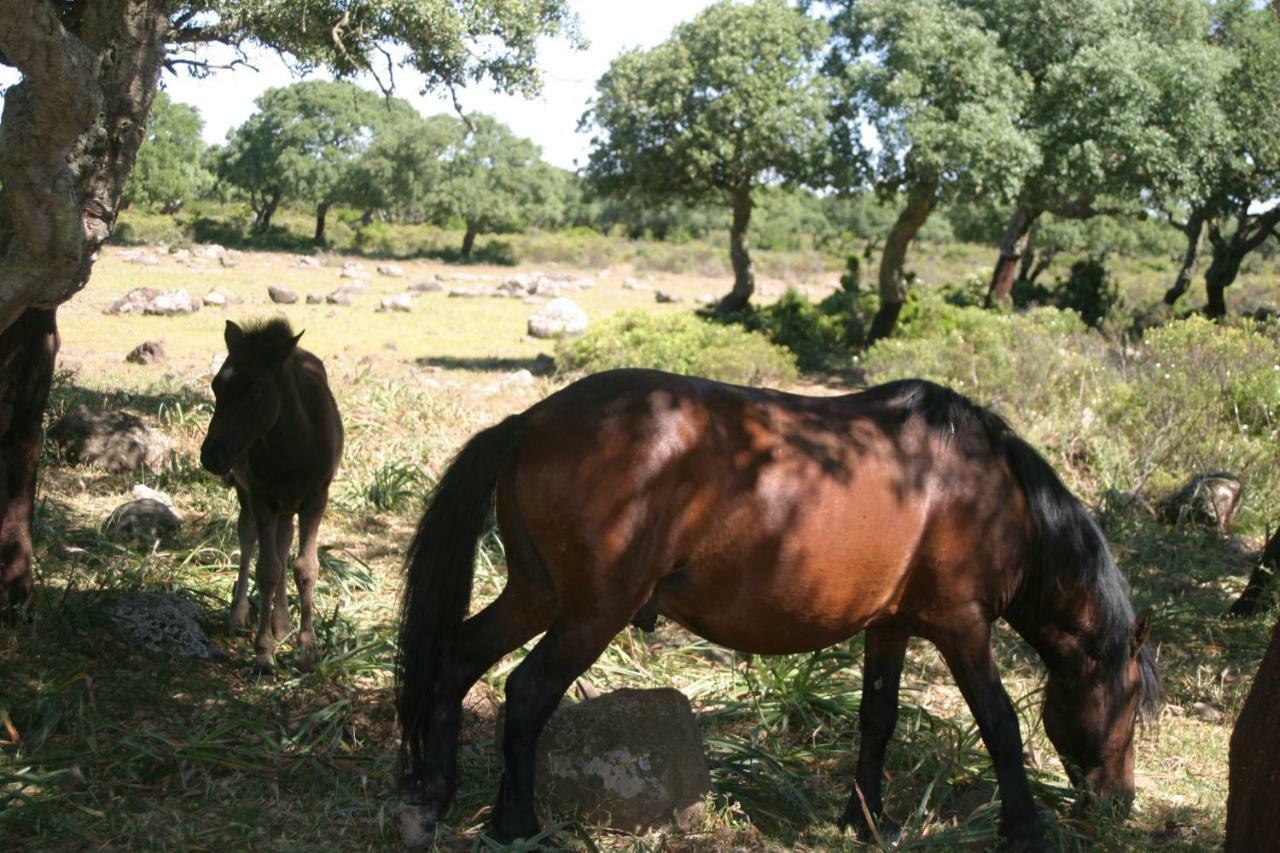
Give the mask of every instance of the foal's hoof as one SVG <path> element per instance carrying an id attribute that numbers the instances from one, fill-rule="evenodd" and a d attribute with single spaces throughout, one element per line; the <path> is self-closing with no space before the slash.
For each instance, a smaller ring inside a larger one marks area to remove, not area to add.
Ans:
<path id="1" fill-rule="evenodd" d="M 839 823 L 841 830 L 852 829 L 858 842 L 869 843 L 880 841 L 887 845 L 897 842 L 900 838 L 902 833 L 900 824 L 887 816 L 882 815 L 877 819 L 874 830 L 867 822 L 864 816 L 860 814 L 853 818 L 842 817 Z"/>
<path id="2" fill-rule="evenodd" d="M 312 649 L 308 648 L 298 649 L 295 661 L 296 668 L 301 672 L 308 673 L 314 672 L 316 665 L 316 660 Z"/>
<path id="3" fill-rule="evenodd" d="M 435 807 L 403 800 L 393 807 L 393 818 L 399 832 L 402 844 L 407 850 L 414 851 L 427 849 L 435 837 L 440 811 Z"/>
<path id="4" fill-rule="evenodd" d="M 1012 838 L 1004 840 L 998 849 L 1002 853 L 1052 853 L 1053 849 L 1043 836 L 1034 837 Z"/>
<path id="5" fill-rule="evenodd" d="M 251 671 L 254 680 L 260 683 L 274 683 L 276 680 L 274 668 L 272 664 L 255 661 Z"/>

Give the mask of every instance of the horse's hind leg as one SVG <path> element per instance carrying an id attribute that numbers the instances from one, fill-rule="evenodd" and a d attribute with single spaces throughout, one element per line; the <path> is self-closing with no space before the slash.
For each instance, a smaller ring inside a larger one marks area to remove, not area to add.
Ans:
<path id="1" fill-rule="evenodd" d="M 309 669 L 313 664 L 310 649 L 314 641 L 312 611 L 313 595 L 319 572 L 318 546 L 317 542 L 320 523 L 326 507 L 328 495 L 327 489 L 303 507 L 298 515 L 299 533 L 299 551 L 293 571 L 298 593 L 300 616 L 300 625 L 297 641 L 300 658 L 299 665 Z"/>
<path id="2" fill-rule="evenodd" d="M 278 563 L 277 582 L 274 592 L 274 603 L 272 607 L 271 623 L 272 633 L 277 641 L 284 638 L 290 631 L 290 616 L 288 606 L 288 588 L 284 575 L 288 565 L 293 536 L 293 515 L 285 514 L 278 518 L 275 540 Z"/>
<path id="3" fill-rule="evenodd" d="M 898 699 L 900 679 L 908 639 L 906 635 L 886 628 L 873 628 L 866 631 L 862 696 L 859 713 L 860 742 L 854 788 L 840 821 L 841 827 L 854 827 L 861 838 L 867 839 L 874 836 L 868 817 L 875 822 L 876 832 L 883 838 L 896 834 L 897 826 L 882 816 L 882 781 L 886 748 L 895 727 L 899 710 Z"/>
<path id="4" fill-rule="evenodd" d="M 238 485 L 236 491 L 240 508 L 237 529 L 240 552 L 238 577 L 234 588 L 228 626 L 233 630 L 245 628 L 249 611 L 248 591 L 249 583 L 249 574 L 257 539 L 256 523 L 249 505 L 248 497 Z"/>

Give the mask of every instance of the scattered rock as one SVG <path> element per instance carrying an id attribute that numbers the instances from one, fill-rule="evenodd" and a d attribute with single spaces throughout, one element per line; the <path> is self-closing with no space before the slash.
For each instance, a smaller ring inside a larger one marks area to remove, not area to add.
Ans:
<path id="1" fill-rule="evenodd" d="M 468 288 L 452 288 L 448 289 L 447 294 L 450 298 L 482 298 L 494 296 L 496 291 L 483 285 L 476 285 Z M 499 295 L 503 295 L 499 291 Z"/>
<path id="2" fill-rule="evenodd" d="M 158 341 L 146 341 L 137 346 L 127 354 L 125 361 L 136 364 L 143 365 L 163 363 L 166 359 L 166 354 L 162 342 Z"/>
<path id="3" fill-rule="evenodd" d="M 623 289 L 640 291 L 649 291 L 653 289 L 650 285 L 644 284 L 633 278 L 628 278 L 623 281 L 622 287 Z"/>
<path id="4" fill-rule="evenodd" d="M 329 304 L 343 306 L 347 306 L 351 304 L 351 300 L 349 294 L 343 289 L 339 289 L 329 294 L 325 297 L 325 301 Z"/>
<path id="5" fill-rule="evenodd" d="M 180 264 L 187 264 L 192 258 L 192 253 L 186 249 L 175 248 L 171 250 L 170 255 L 171 259 Z"/>
<path id="6" fill-rule="evenodd" d="M 130 501 L 116 508 L 105 522 L 104 532 L 116 541 L 140 543 L 148 546 L 180 528 L 182 520 L 170 505 L 152 498 L 143 498 Z"/>
<path id="7" fill-rule="evenodd" d="M 586 330 L 588 323 L 587 315 L 580 307 L 567 298 L 562 297 L 553 300 L 530 317 L 527 323 L 528 334 L 535 338 L 546 338 L 564 335 L 578 335 Z"/>
<path id="8" fill-rule="evenodd" d="M 392 311 L 395 312 L 408 312 L 412 310 L 412 296 L 408 292 L 382 298 L 377 311 L 382 312 Z"/>
<path id="9" fill-rule="evenodd" d="M 148 250 L 140 249 L 133 249 L 121 253 L 121 259 L 127 262 L 147 266 L 153 266 L 159 264 L 159 258 L 156 253 Z"/>
<path id="10" fill-rule="evenodd" d="M 496 382 L 485 386 L 483 390 L 487 393 L 495 393 L 505 390 L 530 387 L 534 386 L 534 376 L 528 369 L 520 369 L 504 376 Z"/>
<path id="11" fill-rule="evenodd" d="M 154 591 L 136 591 L 115 596 L 103 609 L 118 630 L 129 640 L 155 655 L 188 657 L 206 660 L 224 660 L 228 657 L 225 651 L 209 640 L 202 627 L 207 618 L 203 610 L 194 603 L 171 593 Z"/>
<path id="12" fill-rule="evenodd" d="M 401 265 L 393 263 L 380 264 L 375 268 L 380 275 L 391 277 L 403 277 L 405 274 L 405 270 Z"/>
<path id="13" fill-rule="evenodd" d="M 701 294 L 695 297 L 695 303 L 705 306 L 714 306 L 718 304 L 718 298 L 712 294 Z"/>
<path id="14" fill-rule="evenodd" d="M 314 293 L 308 293 L 305 298 L 306 304 L 324 304 L 325 298 L 322 294 Z"/>
<path id="15" fill-rule="evenodd" d="M 83 403 L 64 416 L 50 431 L 50 435 L 64 458 L 71 463 L 96 464 L 112 472 L 132 471 L 144 465 L 153 469 L 159 468 L 167 459 L 171 448 L 169 440 L 161 434 L 151 429 L 137 416 L 121 411 L 93 412 Z"/>
<path id="16" fill-rule="evenodd" d="M 655 290 L 655 301 L 658 303 L 678 303 L 682 301 L 679 297 L 662 290 Z"/>
<path id="17" fill-rule="evenodd" d="M 321 267 L 321 261 L 317 258 L 313 256 L 298 256 L 295 260 L 293 266 L 299 268 L 317 268 Z"/>
<path id="18" fill-rule="evenodd" d="M 419 279 L 409 285 L 408 290 L 415 293 L 438 292 L 444 289 L 438 276 L 434 276 L 429 278 Z"/>
<path id="19" fill-rule="evenodd" d="M 1242 496 L 1242 483 L 1234 475 L 1220 470 L 1194 476 L 1175 493 L 1160 504 L 1160 516 L 1169 524 L 1185 524 L 1216 527 L 1224 536 L 1228 534 L 1237 514 Z"/>
<path id="20" fill-rule="evenodd" d="M 279 304 L 293 304 L 297 302 L 298 298 L 298 294 L 294 291 L 279 285 L 272 284 L 268 288 L 268 294 L 272 302 Z"/>
<path id="21" fill-rule="evenodd" d="M 340 272 L 340 277 L 346 279 L 362 279 L 368 277 L 368 273 L 364 269 L 354 262 L 347 262 L 342 268 Z"/>
<path id="22" fill-rule="evenodd" d="M 362 279 L 350 279 L 339 288 L 350 293 L 358 293 L 366 291 L 366 282 Z"/>
<path id="23" fill-rule="evenodd" d="M 193 301 L 185 290 L 177 289 L 160 290 L 152 288 L 135 288 L 114 302 L 103 311 L 111 315 L 142 314 L 166 316 L 180 314 L 193 313 L 199 310 L 200 303 Z"/>
<path id="24" fill-rule="evenodd" d="M 217 290 L 212 290 L 202 298 L 205 306 L 214 307 L 225 307 L 227 300 L 226 296 Z"/>
<path id="25" fill-rule="evenodd" d="M 1193 714 L 1202 720 L 1208 722 L 1218 722 L 1222 720 L 1224 714 L 1221 710 L 1206 702 L 1199 701 L 1192 704 L 1192 710 Z"/>
<path id="26" fill-rule="evenodd" d="M 175 508 L 172 500 L 168 494 L 158 490 L 153 489 L 142 484 L 136 484 L 131 491 L 131 497 L 135 500 L 154 500 L 165 505 L 171 509 Z"/>
<path id="27" fill-rule="evenodd" d="M 195 246 L 193 250 L 194 256 L 201 259 L 220 260 L 228 255 L 228 251 L 222 246 L 218 244 L 204 244 Z"/>
<path id="28" fill-rule="evenodd" d="M 537 794 L 553 810 L 578 814 L 591 823 L 603 823 L 625 832 L 639 832 L 667 825 L 673 819 L 684 830 L 692 829 L 701 815 L 704 799 L 712 790 L 698 725 L 687 698 L 677 690 L 665 688 L 653 690 L 624 689 L 572 705 L 564 705 L 555 712 L 539 739 L 537 754 Z"/>

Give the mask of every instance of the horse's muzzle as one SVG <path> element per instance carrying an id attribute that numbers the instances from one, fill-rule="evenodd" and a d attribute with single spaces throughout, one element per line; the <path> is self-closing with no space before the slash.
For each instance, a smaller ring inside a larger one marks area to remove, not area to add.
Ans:
<path id="1" fill-rule="evenodd" d="M 207 440 L 202 444 L 200 456 L 202 467 L 206 470 L 220 477 L 225 476 L 231 469 L 234 459 L 228 448 L 220 442 Z"/>

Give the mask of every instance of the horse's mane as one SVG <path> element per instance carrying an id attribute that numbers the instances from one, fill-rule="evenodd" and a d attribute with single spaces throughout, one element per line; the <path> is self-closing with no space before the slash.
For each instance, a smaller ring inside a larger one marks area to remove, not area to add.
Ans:
<path id="1" fill-rule="evenodd" d="M 1085 507 L 1067 488 L 1047 462 L 998 415 L 950 389 L 924 380 L 906 380 L 883 386 L 881 391 L 906 412 L 919 417 L 931 431 L 948 441 L 960 434 L 985 436 L 1008 463 L 1026 497 L 1038 533 L 1037 564 L 1026 573 L 1013 601 L 1035 617 L 1048 619 L 1065 591 L 1086 594 L 1095 608 L 1090 653 L 1105 667 L 1107 677 L 1119 682 L 1130 656 L 1135 624 L 1128 584 L 1114 561 L 1100 528 Z M 1156 711 L 1161 697 L 1157 667 L 1150 644 L 1144 643 L 1137 657 L 1141 674 L 1140 711 L 1148 715 Z"/>
<path id="2" fill-rule="evenodd" d="M 244 345 L 256 347 L 276 347 L 286 345 L 295 335 L 288 319 L 283 317 L 274 317 L 266 319 L 257 319 L 248 321 L 241 326 Z"/>

